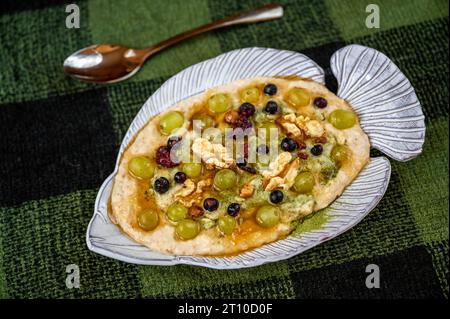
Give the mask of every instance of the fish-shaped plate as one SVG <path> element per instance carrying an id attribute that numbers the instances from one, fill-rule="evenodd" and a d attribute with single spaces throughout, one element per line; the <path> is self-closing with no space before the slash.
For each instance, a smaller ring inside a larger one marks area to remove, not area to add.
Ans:
<path id="1" fill-rule="evenodd" d="M 193 96 L 203 94 L 207 89 L 225 84 L 236 80 L 264 76 L 297 76 L 309 78 L 324 84 L 325 79 L 324 72 L 315 62 L 305 55 L 295 52 L 275 49 L 254 47 L 231 51 L 189 67 L 167 80 L 145 103 L 132 122 L 121 144 L 115 170 L 101 185 L 96 199 L 94 214 L 89 224 L 86 237 L 88 248 L 96 253 L 127 262 L 148 265 L 166 265 L 187 264 L 219 269 L 233 269 L 257 266 L 290 258 L 333 238 L 349 230 L 361 221 L 381 200 L 388 186 L 391 170 L 389 159 L 382 156 L 372 158 L 356 179 L 347 187 L 343 194 L 328 207 L 326 221 L 320 228 L 292 234 L 286 238 L 234 256 L 226 257 L 174 256 L 157 253 L 131 240 L 112 223 L 108 216 L 108 202 L 121 155 L 133 137 L 147 122 L 153 116 L 181 101 Z M 397 161 L 406 161 L 412 159 L 421 153 L 425 135 L 424 117 L 420 103 L 410 82 L 393 62 L 382 53 L 374 49 L 358 45 L 349 45 L 335 52 L 330 61 L 332 71 L 338 82 L 337 95 L 349 102 L 358 115 L 363 129 L 369 137 L 371 146 Z"/>

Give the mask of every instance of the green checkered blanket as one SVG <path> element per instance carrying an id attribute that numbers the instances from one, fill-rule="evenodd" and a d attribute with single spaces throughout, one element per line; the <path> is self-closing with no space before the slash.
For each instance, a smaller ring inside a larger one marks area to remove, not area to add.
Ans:
<path id="1" fill-rule="evenodd" d="M 11 298 L 123 298 L 127 297 L 274 298 L 448 298 L 448 203 L 448 2 L 444 0 L 376 1 L 380 9 L 380 29 L 365 27 L 367 5 L 374 1 L 302 0 L 282 0 L 286 16 L 273 22 L 234 27 L 206 34 L 169 49 L 151 59 L 136 76 L 126 82 L 105 86 L 83 83 L 66 77 L 62 72 L 62 62 L 70 53 L 94 43 L 118 43 L 136 47 L 150 45 L 177 33 L 236 12 L 264 4 L 269 1 L 209 0 L 150 1 L 102 0 L 76 1 L 80 9 L 80 29 L 66 29 L 66 1 L 51 0 L 19 1 L 2 0 L 0 7 L 0 297 Z M 170 76 L 192 64 L 236 48 L 258 46 L 292 50 L 305 53 L 315 60 L 330 74 L 329 59 L 334 50 L 351 43 L 357 43 L 378 49 L 390 57 L 411 81 L 423 106 L 427 129 L 423 154 L 408 163 L 392 162 L 392 176 L 388 191 L 378 206 L 356 227 L 335 239 L 288 260 L 251 269 L 220 271 L 188 266 L 161 267 L 126 264 L 89 252 L 85 242 L 86 227 L 93 213 L 94 200 L 100 184 L 113 169 L 120 142 L 133 118 L 148 97 Z M 381 275 L 380 289 L 368 289 L 365 284 L 367 264 L 378 264 Z M 69 263 L 78 265 L 80 272 L 80 289 L 67 289 L 66 284 L 66 267 Z"/>

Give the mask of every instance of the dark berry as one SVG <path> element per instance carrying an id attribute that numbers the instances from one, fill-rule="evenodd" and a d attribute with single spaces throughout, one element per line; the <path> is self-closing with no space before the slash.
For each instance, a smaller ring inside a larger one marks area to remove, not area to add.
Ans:
<path id="1" fill-rule="evenodd" d="M 251 174 L 256 174 L 256 169 L 254 167 L 248 166 L 243 166 L 245 167 L 241 167 L 239 168 Z"/>
<path id="2" fill-rule="evenodd" d="M 233 217 L 237 216 L 240 210 L 240 204 L 236 203 L 231 203 L 228 207 L 227 209 L 227 213 L 231 216 Z"/>
<path id="3" fill-rule="evenodd" d="M 187 178 L 187 175 L 183 172 L 177 172 L 174 176 L 174 181 L 179 184 L 181 184 L 185 182 Z"/>
<path id="4" fill-rule="evenodd" d="M 269 152 L 269 148 L 266 144 L 262 144 L 257 147 L 257 153 L 260 154 L 265 155 L 263 154 L 268 154 Z"/>
<path id="5" fill-rule="evenodd" d="M 273 84 L 270 83 L 268 84 L 264 87 L 263 91 L 266 95 L 270 95 L 271 96 L 276 94 L 277 92 L 277 86 Z"/>
<path id="6" fill-rule="evenodd" d="M 166 146 L 162 146 L 158 148 L 155 158 L 157 163 L 158 164 L 167 168 L 171 168 L 177 166 L 179 163 L 176 161 L 172 161 L 170 149 Z"/>
<path id="7" fill-rule="evenodd" d="M 314 145 L 311 149 L 311 154 L 315 156 L 320 156 L 322 154 L 323 150 L 323 149 L 322 145 L 318 144 Z"/>
<path id="8" fill-rule="evenodd" d="M 281 143 L 281 149 L 284 151 L 291 152 L 298 148 L 298 146 L 297 142 L 290 138 L 284 138 Z"/>
<path id="9" fill-rule="evenodd" d="M 170 184 L 167 178 L 163 177 L 159 177 L 161 178 L 156 179 L 154 183 L 154 187 L 155 191 L 161 194 L 162 194 L 168 191 L 169 189 Z"/>
<path id="10" fill-rule="evenodd" d="M 244 116 L 240 116 L 236 121 L 234 124 L 235 129 L 236 128 L 240 128 L 243 130 L 247 129 L 252 127 L 252 124 L 248 117 Z"/>
<path id="11" fill-rule="evenodd" d="M 327 100 L 325 98 L 321 97 L 316 97 L 314 101 L 314 105 L 319 108 L 325 108 L 327 105 Z"/>
<path id="12" fill-rule="evenodd" d="M 270 193 L 270 202 L 274 203 L 272 204 L 277 204 L 283 201 L 284 195 L 282 191 L 280 190 L 275 190 Z"/>
<path id="13" fill-rule="evenodd" d="M 204 209 L 211 212 L 217 210 L 219 206 L 219 202 L 217 199 L 213 198 L 206 198 L 203 203 L 203 205 Z"/>
<path id="14" fill-rule="evenodd" d="M 241 168 L 245 167 L 247 164 L 247 162 L 245 158 L 241 157 L 242 158 L 238 158 L 236 161 L 237 166 Z"/>
<path id="15" fill-rule="evenodd" d="M 247 103 L 243 103 L 239 108 L 239 114 L 243 115 L 246 117 L 251 117 L 255 112 L 255 108 L 253 104 L 245 102 Z"/>
<path id="16" fill-rule="evenodd" d="M 182 137 L 176 136 L 173 136 L 169 137 L 169 138 L 167 142 L 167 147 L 169 150 L 176 144 L 181 141 Z"/>
<path id="17" fill-rule="evenodd" d="M 264 109 L 265 112 L 269 114 L 273 115 L 277 113 L 279 109 L 278 104 L 274 101 L 268 101 Z"/>

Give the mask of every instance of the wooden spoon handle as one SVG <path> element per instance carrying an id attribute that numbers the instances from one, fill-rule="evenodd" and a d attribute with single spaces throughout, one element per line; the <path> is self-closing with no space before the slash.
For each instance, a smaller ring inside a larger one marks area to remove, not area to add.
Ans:
<path id="1" fill-rule="evenodd" d="M 137 56 L 140 56 L 144 59 L 166 48 L 184 40 L 203 33 L 213 30 L 229 26 L 241 24 L 247 24 L 273 20 L 283 16 L 283 9 L 281 5 L 275 4 L 269 4 L 247 12 L 242 13 L 216 21 L 176 35 L 153 46 L 148 48 L 134 50 Z"/>

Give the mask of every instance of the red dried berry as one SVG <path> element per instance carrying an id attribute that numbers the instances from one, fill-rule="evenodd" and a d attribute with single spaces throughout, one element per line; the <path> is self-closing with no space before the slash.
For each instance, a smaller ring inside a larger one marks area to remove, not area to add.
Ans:
<path id="1" fill-rule="evenodd" d="M 308 154 L 303 152 L 299 152 L 298 155 L 299 158 L 303 160 L 304 160 L 308 159 Z"/>
<path id="2" fill-rule="evenodd" d="M 162 146 L 157 149 L 156 156 L 155 156 L 157 164 L 167 168 L 171 168 L 177 166 L 179 163 L 172 161 L 170 154 L 171 153 L 169 149 L 165 146 Z"/>
<path id="3" fill-rule="evenodd" d="M 304 141 L 297 139 L 296 138 L 297 145 L 298 143 L 298 148 L 299 150 L 303 150 L 306 149 L 306 145 Z"/>
<path id="4" fill-rule="evenodd" d="M 240 116 L 236 121 L 234 124 L 234 128 L 240 128 L 243 130 L 247 129 L 252 127 L 252 124 L 248 117 L 244 116 Z"/>

